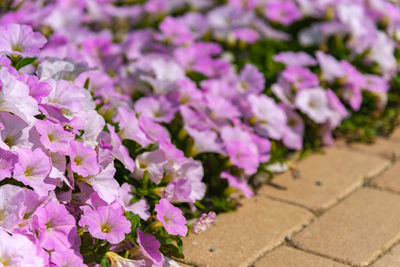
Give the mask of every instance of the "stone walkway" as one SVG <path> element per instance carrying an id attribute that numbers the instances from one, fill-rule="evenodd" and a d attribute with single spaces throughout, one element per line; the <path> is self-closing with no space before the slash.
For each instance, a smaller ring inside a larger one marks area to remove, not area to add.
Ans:
<path id="1" fill-rule="evenodd" d="M 184 257 L 182 266 L 207 266 L 211 267 L 244 266 L 267 267 L 294 266 L 304 267 L 311 266 L 358 266 L 391 267 L 400 266 L 400 129 L 389 139 L 380 139 L 373 145 L 356 144 L 350 147 L 342 144 L 325 150 L 325 154 L 315 154 L 298 163 L 295 167 L 299 174 L 295 179 L 290 171 L 280 175 L 273 180 L 274 186 L 265 186 L 260 189 L 255 197 L 243 200 L 237 212 L 218 215 L 215 224 L 201 235 L 191 235 L 184 240 Z"/>

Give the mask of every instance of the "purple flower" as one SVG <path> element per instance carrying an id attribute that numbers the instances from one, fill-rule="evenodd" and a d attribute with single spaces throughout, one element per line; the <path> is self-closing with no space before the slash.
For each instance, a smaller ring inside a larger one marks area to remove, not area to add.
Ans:
<path id="1" fill-rule="evenodd" d="M 329 117 L 331 113 L 328 104 L 328 98 L 325 90 L 319 87 L 308 89 L 306 90 L 302 90 L 297 93 L 295 102 L 296 106 L 304 113 L 317 123 L 322 123 L 326 121 Z"/>
<path id="2" fill-rule="evenodd" d="M 305 125 L 303 120 L 299 114 L 290 108 L 288 107 L 284 107 L 285 112 L 287 117 L 287 127 L 286 129 L 282 140 L 284 144 L 285 145 L 290 148 L 295 149 L 300 149 L 302 148 Z"/>
<path id="3" fill-rule="evenodd" d="M 20 223 L 23 216 L 23 212 L 24 212 L 26 208 L 23 204 L 25 198 L 24 189 L 20 187 L 12 185 L 7 184 L 0 186 L 0 228 L 4 229 L 12 233 L 16 227 L 17 228 L 19 223 Z"/>
<path id="4" fill-rule="evenodd" d="M 135 110 L 142 115 L 148 117 L 152 119 L 156 122 L 164 122 L 169 123 L 173 119 L 177 109 L 172 107 L 172 104 L 164 97 L 160 97 L 157 99 L 153 97 L 144 97 L 135 102 Z"/>
<path id="5" fill-rule="evenodd" d="M 63 251 L 53 251 L 51 254 L 51 260 L 54 264 L 58 266 L 69 267 L 83 267 L 88 266 L 83 263 L 83 259 L 81 257 L 77 256 L 75 251 L 70 249 Z"/>
<path id="6" fill-rule="evenodd" d="M 269 137 L 273 139 L 281 139 L 283 134 L 286 123 L 286 116 L 283 110 L 275 103 L 273 99 L 268 97 L 264 95 L 249 95 L 247 99 L 250 105 L 251 110 L 256 122 L 256 129 L 259 134 L 265 136 Z"/>
<path id="7" fill-rule="evenodd" d="M 84 146 L 81 142 L 72 140 L 70 143 L 70 147 L 67 153 L 70 158 L 71 162 L 71 169 L 78 174 L 84 177 L 87 177 L 91 175 L 95 175 L 100 172 L 100 167 L 97 161 L 97 153 L 93 148 Z"/>
<path id="8" fill-rule="evenodd" d="M 250 64 L 246 64 L 239 74 L 239 91 L 249 94 L 254 93 L 252 94 L 257 94 L 262 92 L 264 89 L 265 84 L 265 80 L 264 76 L 255 66 Z"/>
<path id="9" fill-rule="evenodd" d="M 47 204 L 38 208 L 33 215 L 33 227 L 39 234 L 39 241 L 42 247 L 48 250 L 64 251 L 69 248 L 75 248 L 75 245 L 79 244 L 80 240 L 77 231 L 75 218 L 69 214 L 65 206 L 56 202 L 51 201 Z"/>
<path id="10" fill-rule="evenodd" d="M 268 2 L 266 6 L 265 14 L 268 19 L 278 22 L 284 25 L 288 25 L 301 18 L 302 16 L 301 12 L 300 11 L 294 2 L 284 0 L 280 1 L 276 1 Z"/>
<path id="11" fill-rule="evenodd" d="M 159 203 L 155 205 L 156 216 L 158 220 L 162 223 L 164 227 L 169 234 L 174 235 L 186 236 L 187 232 L 186 221 L 185 217 L 182 215 L 182 211 L 174 206 L 166 199 L 161 199 Z"/>
<path id="12" fill-rule="evenodd" d="M 319 64 L 322 71 L 322 79 L 329 82 L 333 82 L 336 79 L 345 76 L 345 73 L 342 64 L 338 61 L 332 56 L 324 53 L 320 51 L 317 51 L 316 54 L 317 59 Z"/>
<path id="13" fill-rule="evenodd" d="M 38 252 L 37 246 L 32 243 L 28 238 L 24 236 L 19 234 L 15 234 L 11 235 L 4 230 L 0 229 L 0 248 L 1 246 L 0 254 L 1 262 L 3 266 L 24 266 L 28 267 L 45 266 L 45 261 Z"/>
<path id="14" fill-rule="evenodd" d="M 273 56 L 273 59 L 278 62 L 285 64 L 287 66 L 313 66 L 317 63 L 315 59 L 308 54 L 304 52 L 292 52 L 288 51 L 290 52 L 281 52 Z"/>
<path id="15" fill-rule="evenodd" d="M 214 223 L 216 216 L 215 212 L 212 211 L 207 214 L 203 213 L 199 219 L 195 222 L 194 222 L 192 226 L 192 230 L 195 234 L 199 234 L 205 232 L 208 227 L 210 227 L 212 223 Z"/>
<path id="16" fill-rule="evenodd" d="M 36 129 L 40 135 L 40 140 L 44 147 L 52 152 L 56 152 L 65 153 L 69 146 L 69 142 L 74 139 L 74 134 L 70 132 L 65 130 L 61 124 L 51 122 L 48 120 L 38 120 L 35 125 Z"/>
<path id="17" fill-rule="evenodd" d="M 134 259 L 139 259 L 144 258 L 149 260 L 153 263 L 156 264 L 160 264 L 162 263 L 164 259 L 163 255 L 159 252 L 160 244 L 159 242 L 153 235 L 149 234 L 145 234 L 139 229 L 137 233 L 137 241 L 139 245 L 140 246 L 138 250 L 134 251 L 134 253 L 132 249 L 131 252 L 133 252 L 133 256 Z"/>
<path id="18" fill-rule="evenodd" d="M 242 191 L 246 197 L 251 197 L 255 194 L 254 193 L 247 184 L 247 181 L 244 180 L 238 177 L 233 176 L 227 172 L 222 172 L 220 176 L 223 178 L 227 179 L 229 186 L 233 187 Z"/>
<path id="19" fill-rule="evenodd" d="M 251 175 L 256 173 L 259 164 L 262 159 L 257 144 L 253 142 L 251 135 L 238 127 L 232 127 L 226 126 L 221 129 L 221 137 L 224 142 L 226 150 L 231 162 L 238 167 L 243 169 L 247 174 Z"/>
<path id="20" fill-rule="evenodd" d="M 193 41 L 193 37 L 191 31 L 182 23 L 177 19 L 172 17 L 168 17 L 163 20 L 159 26 L 160 31 L 164 34 L 168 41 L 170 41 L 176 45 L 187 44 L 191 43 Z"/>
<path id="21" fill-rule="evenodd" d="M 124 217 L 123 212 L 123 208 L 115 204 L 107 206 L 101 206 L 94 210 L 87 206 L 82 208 L 83 214 L 79 222 L 79 225 L 87 229 L 93 237 L 101 239 L 105 239 L 112 244 L 116 244 L 124 240 L 126 234 L 131 231 L 131 225 L 129 221 Z"/>
<path id="22" fill-rule="evenodd" d="M 32 151 L 33 150 L 26 148 L 17 150 L 18 157 L 18 161 L 15 165 L 13 177 L 17 180 L 27 185 L 32 187 L 39 195 L 47 195 L 49 191 L 54 189 L 55 185 L 50 183 L 46 178 L 49 174 L 51 170 L 51 165 L 49 157 L 40 149 L 38 148 Z"/>
<path id="23" fill-rule="evenodd" d="M 17 159 L 17 157 L 14 153 L 10 151 L 4 150 L 0 148 L 0 181 L 6 178 L 8 178 L 12 176 L 12 172 L 14 168 L 14 165 Z"/>
<path id="24" fill-rule="evenodd" d="M 282 72 L 280 77 L 291 84 L 298 89 L 311 88 L 319 85 L 319 82 L 318 77 L 307 68 L 305 68 L 298 66 L 292 66 L 287 68 Z"/>
<path id="25" fill-rule="evenodd" d="M 233 33 L 236 38 L 245 42 L 251 44 L 257 41 L 260 37 L 259 33 L 256 31 L 252 29 L 248 28 L 240 28 L 234 30 Z"/>
<path id="26" fill-rule="evenodd" d="M 142 220 L 147 220 L 150 216 L 149 208 L 150 208 L 147 202 L 144 198 L 132 204 L 131 205 L 131 201 L 133 197 L 132 186 L 127 183 L 125 183 L 121 185 L 119 192 L 119 198 L 121 203 L 124 207 L 125 210 L 130 211 L 140 216 Z"/>
<path id="27" fill-rule="evenodd" d="M 41 33 L 33 32 L 31 27 L 27 25 L 13 24 L 8 25 L 0 27 L 0 53 L 14 54 L 21 55 L 25 57 L 31 57 L 38 56 L 40 52 L 40 48 L 47 42 L 45 37 Z"/>

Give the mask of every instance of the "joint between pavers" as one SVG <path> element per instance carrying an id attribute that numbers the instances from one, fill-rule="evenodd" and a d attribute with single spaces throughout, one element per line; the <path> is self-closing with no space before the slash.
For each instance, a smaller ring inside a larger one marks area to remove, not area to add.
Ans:
<path id="1" fill-rule="evenodd" d="M 393 250 L 394 248 L 395 247 L 400 244 L 400 239 L 396 241 L 391 247 L 384 251 L 369 264 L 368 266 L 372 266 L 374 264 L 380 259 L 382 258 Z"/>
<path id="2" fill-rule="evenodd" d="M 280 243 L 273 247 L 263 252 L 253 261 L 249 264 L 246 266 L 250 267 L 254 266 L 259 260 L 278 248 L 283 245 L 287 245 L 289 241 L 290 239 L 291 241 L 291 236 L 293 236 L 297 234 L 306 228 L 310 224 L 314 221 L 316 217 L 314 216 L 306 223 L 302 224 L 300 229 L 296 230 L 291 231 L 293 232 L 288 233 Z M 289 204 L 291 203 L 287 203 L 285 204 Z"/>
<path id="3" fill-rule="evenodd" d="M 278 198 L 273 197 L 268 195 L 260 194 L 259 197 L 264 197 L 269 199 L 275 201 L 287 204 L 298 207 L 307 211 L 311 213 L 314 217 L 318 217 L 315 211 L 305 206 L 291 201 Z"/>
<path id="4" fill-rule="evenodd" d="M 320 253 L 310 250 L 302 248 L 298 246 L 294 243 L 292 241 L 288 241 L 290 242 L 287 242 L 288 246 L 289 246 L 295 249 L 317 256 L 334 261 L 340 263 L 345 264 L 351 266 L 357 266 L 355 265 L 349 261 L 348 261 L 341 259 L 336 258 L 325 254 Z"/>

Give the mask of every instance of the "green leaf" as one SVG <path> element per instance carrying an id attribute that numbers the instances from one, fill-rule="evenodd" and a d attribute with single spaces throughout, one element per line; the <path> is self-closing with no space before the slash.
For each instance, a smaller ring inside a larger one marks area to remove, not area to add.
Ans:
<path id="1" fill-rule="evenodd" d="M 16 63 L 15 68 L 18 70 L 34 62 L 37 58 L 33 57 L 26 57 L 21 59 Z"/>
<path id="2" fill-rule="evenodd" d="M 87 78 L 84 84 L 84 88 L 87 89 L 89 89 L 90 79 L 91 78 Z"/>
<path id="3" fill-rule="evenodd" d="M 107 256 L 104 256 L 101 261 L 100 264 L 102 267 L 110 267 L 110 264 L 108 259 Z"/>
<path id="4" fill-rule="evenodd" d="M 140 227 L 140 216 L 130 211 L 125 211 L 125 217 L 130 221 L 131 225 L 131 230 L 132 232 L 136 232 L 136 229 L 139 225 Z"/>

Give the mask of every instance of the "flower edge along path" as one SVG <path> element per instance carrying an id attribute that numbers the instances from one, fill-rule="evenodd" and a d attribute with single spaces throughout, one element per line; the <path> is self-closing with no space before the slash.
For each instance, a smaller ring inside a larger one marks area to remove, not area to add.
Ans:
<path id="1" fill-rule="evenodd" d="M 371 140 L 375 135 L 389 133 L 395 124 L 398 111 L 400 81 L 396 69 L 399 8 L 388 1 L 377 1 L 372 3 L 339 1 L 334 3 L 302 1 L 248 2 L 230 1 L 223 5 L 215 5 L 208 1 L 185 3 L 156 0 L 138 4 L 84 1 L 79 3 L 72 0 L 47 3 L 10 3 L 1 8 L 3 15 L 0 19 L 0 176 L 1 190 L 9 191 L 11 195 L 5 199 L 0 226 L 8 236 L 25 236 L 36 248 L 36 261 L 45 264 L 78 266 L 86 264 L 152 266 L 177 264 L 172 259 L 182 259 L 182 237 L 189 233 L 203 233 L 215 219 L 215 212 L 232 211 L 236 206 L 238 193 L 252 197 L 254 186 L 264 182 L 256 177 L 288 169 L 287 159 L 290 154 L 304 156 L 323 145 L 333 145 L 335 136 L 341 135 L 353 140 Z M 308 222 L 310 213 L 299 211 L 300 221 Z M 293 224 L 290 229 L 297 232 L 299 225 Z M 360 177 L 351 186 L 357 188 Z M 349 16 L 348 9 L 359 16 Z"/>

